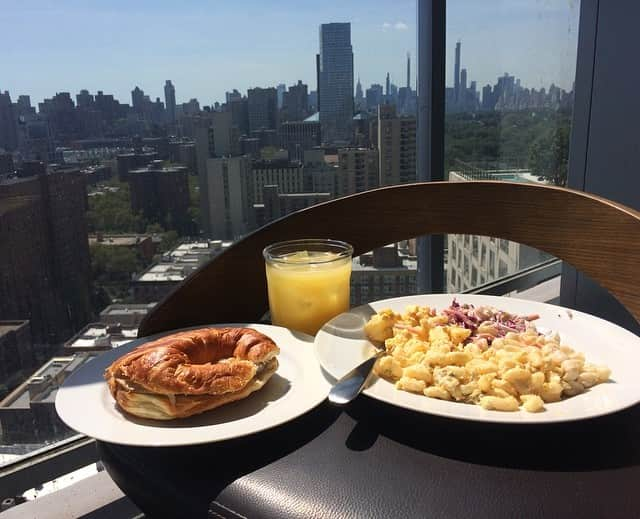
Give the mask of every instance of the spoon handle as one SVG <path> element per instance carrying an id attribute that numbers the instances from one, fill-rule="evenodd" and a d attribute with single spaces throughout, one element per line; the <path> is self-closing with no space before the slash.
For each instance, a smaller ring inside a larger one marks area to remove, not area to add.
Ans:
<path id="1" fill-rule="evenodd" d="M 328 397 L 330 402 L 339 405 L 345 405 L 352 401 L 362 390 L 366 383 L 371 373 L 375 362 L 384 351 L 380 351 L 370 358 L 361 363 L 341 378 L 337 382 L 330 391 Z"/>

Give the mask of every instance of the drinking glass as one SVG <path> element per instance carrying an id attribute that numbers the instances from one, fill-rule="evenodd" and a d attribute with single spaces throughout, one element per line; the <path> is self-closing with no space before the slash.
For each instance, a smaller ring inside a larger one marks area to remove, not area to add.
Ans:
<path id="1" fill-rule="evenodd" d="M 263 252 L 265 262 L 271 320 L 273 324 L 293 329 L 313 335 L 330 319 L 349 309 L 351 264 L 353 247 L 345 242 L 327 239 L 304 239 L 276 243 L 266 247 Z"/>

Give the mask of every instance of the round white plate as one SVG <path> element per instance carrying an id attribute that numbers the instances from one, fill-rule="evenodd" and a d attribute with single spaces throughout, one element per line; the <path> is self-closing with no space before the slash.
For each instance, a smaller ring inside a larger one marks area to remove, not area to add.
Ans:
<path id="1" fill-rule="evenodd" d="M 280 327 L 254 324 L 234 324 L 229 326 L 241 326 L 256 329 L 273 339 L 280 348 L 279 368 L 263 388 L 244 399 L 189 418 L 166 421 L 143 419 L 127 414 L 117 406 L 108 389 L 103 376 L 104 370 L 115 360 L 139 345 L 172 332 L 164 333 L 133 341 L 106 353 L 89 362 L 68 378 L 58 391 L 55 404 L 58 414 L 67 425 L 79 432 L 100 440 L 119 444 L 145 446 L 175 446 L 214 442 L 248 435 L 276 426 L 300 416 L 322 402 L 327 396 L 330 386 L 323 375 L 315 357 L 312 337 Z"/>
<path id="2" fill-rule="evenodd" d="M 402 313 L 407 305 L 426 305 L 439 311 L 449 306 L 455 296 L 460 303 L 471 303 L 477 306 L 488 305 L 519 315 L 539 314 L 540 318 L 534 322 L 540 332 L 558 331 L 562 342 L 585 354 L 588 362 L 607 365 L 612 370 L 611 381 L 593 387 L 585 393 L 554 403 L 545 404 L 545 412 L 529 413 L 525 411 L 505 412 L 486 410 L 477 405 L 445 401 L 397 390 L 392 383 L 372 375 L 373 382 L 363 391 L 369 396 L 390 404 L 420 412 L 467 420 L 512 423 L 546 423 L 576 420 L 608 414 L 632 406 L 640 401 L 640 337 L 616 325 L 591 315 L 557 306 L 535 302 L 495 296 L 438 294 L 412 296 L 378 301 L 351 310 L 329 321 L 318 333 L 315 340 L 316 354 L 324 370 L 337 380 L 376 351 L 366 338 L 363 328 L 371 315 L 385 307 Z"/>

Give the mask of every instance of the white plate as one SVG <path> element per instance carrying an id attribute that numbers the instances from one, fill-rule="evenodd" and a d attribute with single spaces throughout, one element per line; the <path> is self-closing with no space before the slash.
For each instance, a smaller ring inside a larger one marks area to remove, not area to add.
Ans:
<path id="1" fill-rule="evenodd" d="M 608 414 L 632 406 L 640 401 L 640 337 L 616 325 L 591 315 L 557 306 L 524 300 L 492 296 L 439 294 L 413 296 L 384 300 L 358 307 L 331 320 L 318 333 L 315 340 L 316 354 L 323 368 L 337 380 L 376 350 L 365 337 L 363 327 L 373 313 L 386 307 L 402 313 L 407 305 L 425 305 L 440 310 L 449 306 L 455 296 L 462 303 L 471 303 L 477 306 L 488 305 L 519 315 L 540 314 L 535 326 L 542 332 L 558 331 L 562 342 L 585 354 L 588 362 L 607 365 L 612 371 L 610 382 L 597 385 L 584 393 L 559 402 L 545 404 L 545 412 L 529 413 L 525 411 L 505 412 L 486 410 L 477 405 L 445 401 L 397 390 L 392 383 L 373 375 L 373 382 L 363 392 L 371 397 L 401 407 L 421 412 L 453 418 L 480 421 L 512 423 L 546 423 L 576 420 Z"/>
<path id="2" fill-rule="evenodd" d="M 189 418 L 167 421 L 160 421 L 138 418 L 121 411 L 110 394 L 103 376 L 105 368 L 118 358 L 139 345 L 171 332 L 161 334 L 137 340 L 110 351 L 89 362 L 68 378 L 58 391 L 56 399 L 56 410 L 63 421 L 70 427 L 86 435 L 112 443 L 145 446 L 174 446 L 214 442 L 244 436 L 273 427 L 298 417 L 321 403 L 327 396 L 330 385 L 322 374 L 314 354 L 312 337 L 277 326 L 235 324 L 226 326 L 244 326 L 255 329 L 272 338 L 280 348 L 279 368 L 263 388 L 244 399 Z"/>

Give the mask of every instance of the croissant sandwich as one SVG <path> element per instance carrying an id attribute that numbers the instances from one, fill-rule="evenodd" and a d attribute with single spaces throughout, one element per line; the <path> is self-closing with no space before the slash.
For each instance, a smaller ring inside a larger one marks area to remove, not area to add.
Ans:
<path id="1" fill-rule="evenodd" d="M 114 362 L 105 370 L 105 377 L 111 394 L 122 409 L 138 417 L 166 420 L 191 416 L 246 397 L 251 393 L 262 388 L 278 367 L 277 355 L 280 349 L 268 336 L 249 328 L 206 328 L 175 333 L 141 345 Z"/>

